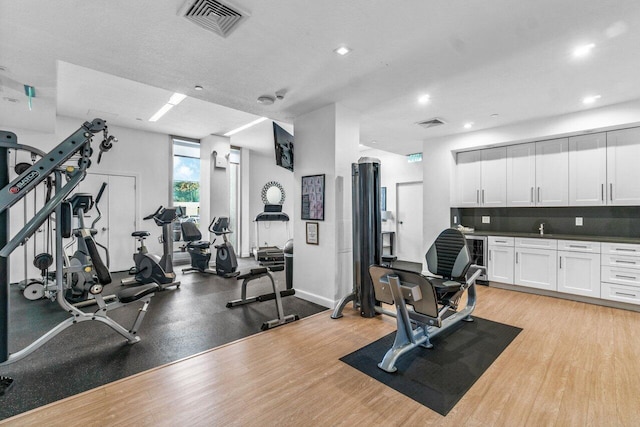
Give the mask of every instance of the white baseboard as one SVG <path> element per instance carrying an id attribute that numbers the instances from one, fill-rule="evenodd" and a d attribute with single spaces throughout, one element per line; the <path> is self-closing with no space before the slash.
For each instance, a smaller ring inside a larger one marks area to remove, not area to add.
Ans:
<path id="1" fill-rule="evenodd" d="M 295 289 L 295 296 L 300 298 L 320 305 L 328 308 L 333 309 L 337 303 L 337 301 L 311 293 L 307 292 L 303 290 Z"/>

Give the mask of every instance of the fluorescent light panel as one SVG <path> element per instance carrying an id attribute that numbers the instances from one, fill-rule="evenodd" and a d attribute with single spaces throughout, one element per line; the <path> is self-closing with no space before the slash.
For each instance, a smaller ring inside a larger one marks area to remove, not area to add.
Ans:
<path id="1" fill-rule="evenodd" d="M 228 137 L 249 128 L 262 122 L 266 120 L 268 118 L 264 117 L 260 117 L 260 118 L 249 123 L 232 130 L 224 134 L 224 136 Z"/>
<path id="2" fill-rule="evenodd" d="M 588 44 L 576 47 L 573 52 L 574 57 L 583 57 L 589 54 L 594 47 L 595 47 L 595 43 L 592 43 Z"/>
<path id="3" fill-rule="evenodd" d="M 172 108 L 177 105 L 185 99 L 188 96 L 183 94 L 178 93 L 174 93 L 170 98 L 168 102 L 155 113 L 149 120 L 151 122 L 155 122 L 158 120 Z"/>
<path id="4" fill-rule="evenodd" d="M 597 100 L 601 98 L 601 95 L 592 95 L 594 96 L 590 96 L 583 98 L 583 103 L 586 104 L 592 104 Z"/>

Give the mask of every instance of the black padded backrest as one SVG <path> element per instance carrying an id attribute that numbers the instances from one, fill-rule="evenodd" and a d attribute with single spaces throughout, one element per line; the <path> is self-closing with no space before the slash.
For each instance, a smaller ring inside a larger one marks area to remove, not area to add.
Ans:
<path id="1" fill-rule="evenodd" d="M 441 276 L 446 279 L 463 280 L 471 264 L 471 260 L 464 235 L 458 230 L 452 228 L 442 231 L 425 255 L 427 263 L 430 272 Z"/>
<path id="2" fill-rule="evenodd" d="M 202 239 L 202 235 L 195 223 L 191 222 L 181 222 L 181 228 L 183 236 L 183 240 L 189 242 L 198 241 Z"/>

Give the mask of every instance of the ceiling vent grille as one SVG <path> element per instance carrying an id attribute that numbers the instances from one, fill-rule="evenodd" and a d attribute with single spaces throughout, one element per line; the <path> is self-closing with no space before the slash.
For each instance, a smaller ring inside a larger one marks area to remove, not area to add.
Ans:
<path id="1" fill-rule="evenodd" d="M 188 0 L 183 7 L 180 12 L 182 16 L 203 28 L 219 35 L 226 38 L 237 26 L 242 21 L 249 15 L 241 11 L 237 7 L 214 0 Z"/>
<path id="2" fill-rule="evenodd" d="M 446 124 L 446 123 L 443 119 L 439 118 L 435 117 L 437 118 L 434 118 L 423 121 L 416 123 L 417 124 L 425 128 L 430 128 Z"/>

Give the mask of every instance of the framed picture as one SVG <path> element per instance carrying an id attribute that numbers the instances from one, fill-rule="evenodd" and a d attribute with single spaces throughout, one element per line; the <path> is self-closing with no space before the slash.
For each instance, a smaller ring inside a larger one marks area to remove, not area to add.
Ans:
<path id="1" fill-rule="evenodd" d="M 381 187 L 380 196 L 381 211 L 386 211 L 387 204 L 386 201 L 387 188 L 385 187 Z"/>
<path id="2" fill-rule="evenodd" d="M 309 244 L 318 245 L 319 243 L 319 223 L 315 222 L 307 222 L 306 225 L 306 243 Z"/>
<path id="3" fill-rule="evenodd" d="M 325 174 L 320 175 L 306 176 L 302 177 L 302 209 L 301 220 L 324 220 L 324 216 Z"/>

